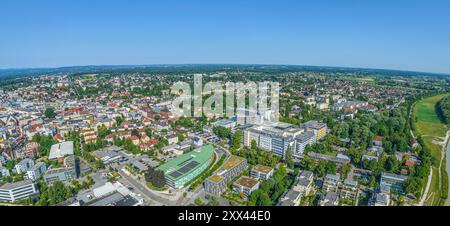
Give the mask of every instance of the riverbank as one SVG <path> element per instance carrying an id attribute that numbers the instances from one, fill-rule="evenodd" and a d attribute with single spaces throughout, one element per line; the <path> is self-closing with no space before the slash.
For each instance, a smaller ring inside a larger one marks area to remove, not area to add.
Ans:
<path id="1" fill-rule="evenodd" d="M 429 151 L 433 159 L 433 163 L 431 168 L 432 172 L 432 176 L 431 178 L 429 191 L 424 195 L 426 196 L 424 205 L 431 206 L 444 205 L 445 203 L 448 191 L 448 181 L 446 169 L 447 162 L 445 156 L 445 139 L 448 129 L 447 125 L 443 124 L 437 115 L 435 107 L 438 101 L 448 94 L 443 94 L 425 98 L 418 101 L 414 104 L 413 113 L 414 133 L 416 137 L 422 137 L 424 148 Z"/>
<path id="2" fill-rule="evenodd" d="M 446 160 L 446 169 L 448 181 L 450 183 L 450 175 L 448 174 L 450 171 L 450 140 L 448 140 L 447 143 Z M 445 206 L 450 206 L 450 198 L 447 198 L 446 203 L 445 201 Z M 450 191 L 448 188 L 448 196 L 446 197 L 450 197 Z M 449 134 L 450 132 L 450 131 L 448 132 Z M 448 185 L 450 186 L 450 184 Z"/>

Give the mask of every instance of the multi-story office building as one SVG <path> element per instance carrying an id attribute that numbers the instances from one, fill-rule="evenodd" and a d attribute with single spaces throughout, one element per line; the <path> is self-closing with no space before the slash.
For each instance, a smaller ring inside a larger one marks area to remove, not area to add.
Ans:
<path id="1" fill-rule="evenodd" d="M 39 194 L 39 191 L 37 185 L 30 180 L 19 181 L 21 182 L 11 183 L 7 183 L 0 187 L 0 201 L 9 202 L 13 202 L 31 197 L 33 197 L 33 198 Z"/>
<path id="2" fill-rule="evenodd" d="M 214 147 L 211 145 L 207 145 L 200 148 L 196 149 L 191 152 L 182 155 L 158 167 L 157 170 L 163 170 L 166 180 L 166 184 L 171 187 L 177 189 L 181 188 L 187 183 L 192 180 L 200 174 L 207 169 L 213 158 L 214 154 Z"/>
<path id="3" fill-rule="evenodd" d="M 390 195 L 385 193 L 379 192 L 374 192 L 372 195 L 372 196 L 369 201 L 369 206 L 389 206 L 391 201 L 390 196 Z"/>
<path id="4" fill-rule="evenodd" d="M 259 183 L 257 180 L 250 177 L 244 176 L 241 177 L 233 183 L 233 191 L 237 193 L 242 194 L 248 197 L 253 191 L 259 188 Z"/>
<path id="5" fill-rule="evenodd" d="M 255 178 L 264 180 L 268 180 L 273 174 L 274 173 L 274 169 L 270 167 L 261 165 L 255 165 L 250 172 L 250 175 Z"/>
<path id="6" fill-rule="evenodd" d="M 204 184 L 205 190 L 207 192 L 214 195 L 219 195 L 225 191 L 228 186 L 226 185 L 248 168 L 247 159 L 241 157 L 232 155 L 228 158 L 217 172 L 206 180 Z"/>
<path id="7" fill-rule="evenodd" d="M 273 119 L 275 115 L 274 111 L 270 109 L 258 109 L 258 111 L 244 108 L 237 108 L 236 111 L 237 114 L 236 119 L 236 124 L 239 125 L 244 125 L 248 124 L 255 125 L 259 125 L 273 121 Z"/>
<path id="8" fill-rule="evenodd" d="M 326 125 L 315 121 L 311 121 L 303 126 L 299 127 L 290 124 L 278 122 L 279 123 L 267 123 L 263 125 L 257 125 L 244 129 L 244 146 L 251 146 L 252 142 L 256 142 L 257 146 L 262 149 L 273 153 L 279 156 L 284 156 L 290 147 L 295 157 L 301 157 L 306 146 L 314 143 L 319 139 L 323 138 L 326 134 Z"/>
<path id="9" fill-rule="evenodd" d="M 298 157 L 302 156 L 306 147 L 315 143 L 316 139 L 314 132 L 308 131 L 301 134 L 295 138 L 295 150 L 293 154 L 294 156 Z"/>
<path id="10" fill-rule="evenodd" d="M 0 166 L 0 177 L 5 177 L 10 176 L 10 173 L 8 169 L 4 167 Z"/>
<path id="11" fill-rule="evenodd" d="M 69 182 L 74 179 L 77 178 L 76 168 L 74 167 L 67 167 L 63 168 L 59 168 L 46 170 L 48 171 L 43 176 L 46 183 L 50 184 L 56 181 L 67 182 Z"/>
<path id="12" fill-rule="evenodd" d="M 276 155 L 284 157 L 286 152 L 289 147 L 294 147 L 295 142 L 294 137 L 302 133 L 303 129 L 293 127 L 292 125 L 284 123 L 268 123 L 268 124 L 250 127 L 244 130 L 244 146 L 251 146 L 252 141 L 256 142 L 257 146 L 262 149 L 271 152 Z"/>
<path id="13" fill-rule="evenodd" d="M 403 184 L 404 182 L 407 178 L 407 176 L 399 175 L 394 174 L 390 173 L 383 172 L 381 175 L 380 182 L 380 190 L 385 193 L 389 193 L 388 194 L 392 191 L 390 190 L 394 190 L 399 193 L 403 193 Z"/>
<path id="14" fill-rule="evenodd" d="M 316 135 L 316 139 L 317 141 L 320 140 L 326 136 L 327 130 L 327 125 L 324 123 L 313 120 L 312 120 L 303 124 L 302 127 L 307 131 L 315 132 L 313 133 Z"/>
<path id="15" fill-rule="evenodd" d="M 47 168 L 46 169 L 46 164 L 44 162 L 40 162 L 32 167 L 31 169 L 27 171 L 27 177 L 32 180 L 35 180 L 39 178 L 40 176 L 44 174 Z"/>
<path id="16" fill-rule="evenodd" d="M 15 165 L 16 172 L 19 174 L 21 173 L 25 173 L 29 170 L 35 165 L 33 160 L 28 158 L 26 158 L 24 159 Z"/>

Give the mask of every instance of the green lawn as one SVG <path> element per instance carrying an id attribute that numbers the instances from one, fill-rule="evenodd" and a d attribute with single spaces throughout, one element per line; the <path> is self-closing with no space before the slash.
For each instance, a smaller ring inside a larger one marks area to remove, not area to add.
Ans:
<path id="1" fill-rule="evenodd" d="M 441 99 L 442 99 L 443 95 L 439 95 L 439 96 L 430 97 L 418 102 L 416 105 L 416 116 L 422 121 L 432 123 L 436 123 L 440 124 L 441 122 L 438 117 L 435 111 L 435 106 L 437 102 Z"/>
<path id="2" fill-rule="evenodd" d="M 162 188 L 155 187 L 151 182 L 148 182 L 146 183 L 147 187 L 148 187 L 153 190 L 158 191 L 164 191 L 168 189 L 168 188 L 169 187 L 165 186 Z"/>
<path id="3" fill-rule="evenodd" d="M 444 137 L 447 130 L 446 125 L 443 124 L 438 117 L 435 111 L 435 107 L 438 101 L 442 99 L 446 95 L 436 95 L 438 96 L 429 97 L 417 102 L 414 108 L 414 112 L 413 116 L 414 116 L 416 120 L 417 132 L 422 135 L 428 135 Z"/>
<path id="4" fill-rule="evenodd" d="M 440 195 L 441 197 L 440 187 L 440 183 L 439 172 L 437 168 L 433 167 L 432 166 L 433 174 L 433 175 L 429 192 L 429 196 L 427 198 L 425 202 L 425 206 L 430 206 L 439 205 Z"/>
<path id="5" fill-rule="evenodd" d="M 442 147 L 434 143 L 433 141 L 442 141 L 442 139 L 445 135 L 448 128 L 446 125 L 441 122 L 436 113 L 435 108 L 436 104 L 446 95 L 442 94 L 426 98 L 417 102 L 414 107 L 413 114 L 415 126 L 415 129 L 414 133 L 418 136 L 422 136 L 426 147 L 431 153 L 434 158 L 433 176 L 429 193 L 433 197 L 427 200 L 426 205 L 441 205 L 441 195 L 444 191 L 446 186 L 442 185 L 447 181 L 440 178 L 438 169 L 442 154 Z M 441 175 L 445 175 L 445 167 L 443 172 L 441 170 Z"/>

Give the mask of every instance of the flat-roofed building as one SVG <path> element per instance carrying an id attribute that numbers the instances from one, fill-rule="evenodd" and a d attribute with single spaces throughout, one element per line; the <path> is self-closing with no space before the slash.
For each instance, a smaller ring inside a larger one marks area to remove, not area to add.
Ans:
<path id="1" fill-rule="evenodd" d="M 289 146 L 293 149 L 293 153 L 295 157 L 301 157 L 304 151 L 305 147 L 316 142 L 319 139 L 323 138 L 326 134 L 327 127 L 326 124 L 315 121 L 311 121 L 301 126 L 297 126 L 285 123 L 279 122 L 276 123 L 272 122 L 261 125 L 255 125 L 244 129 L 244 146 L 251 147 L 252 142 L 256 142 L 257 146 L 262 149 L 271 152 L 276 155 L 284 157 Z"/>
<path id="2" fill-rule="evenodd" d="M 36 180 L 37 179 L 42 175 L 44 174 L 47 168 L 46 169 L 46 164 L 44 162 L 40 162 L 35 165 L 29 170 L 27 172 L 27 177 L 32 180 Z"/>
<path id="3" fill-rule="evenodd" d="M 245 176 L 243 176 L 241 177 L 233 183 L 233 191 L 237 193 L 245 195 L 247 197 L 255 190 L 259 188 L 259 184 L 258 180 Z"/>
<path id="4" fill-rule="evenodd" d="M 108 182 L 103 185 L 93 190 L 93 193 L 95 198 L 83 204 L 83 206 L 139 206 L 143 204 L 143 198 L 139 195 L 132 192 L 122 184 L 119 182 L 112 183 Z"/>
<path id="5" fill-rule="evenodd" d="M 389 193 L 393 190 L 394 190 L 399 193 L 403 193 L 403 183 L 406 181 L 407 177 L 408 176 L 398 175 L 390 173 L 383 172 L 381 175 L 380 182 L 380 189 L 382 192 Z"/>
<path id="6" fill-rule="evenodd" d="M 250 172 L 250 175 L 255 178 L 265 180 L 269 179 L 273 174 L 274 173 L 274 169 L 270 167 L 261 165 L 255 165 Z"/>
<path id="7" fill-rule="evenodd" d="M 302 196 L 300 192 L 296 191 L 297 190 L 290 189 L 282 195 L 282 196 L 277 204 L 277 206 L 298 206 L 300 202 Z"/>
<path id="8" fill-rule="evenodd" d="M 219 126 L 227 128 L 232 128 L 236 126 L 236 122 L 231 120 L 223 119 L 217 121 L 211 124 L 214 126 Z"/>
<path id="9" fill-rule="evenodd" d="M 331 174 L 327 174 L 324 180 L 322 187 L 322 191 L 326 193 L 330 192 L 334 192 L 337 193 L 338 191 L 339 186 L 341 182 L 340 178 L 336 175 Z"/>
<path id="10" fill-rule="evenodd" d="M 327 125 L 324 123 L 313 120 L 312 120 L 303 124 L 302 127 L 305 128 L 306 131 L 312 131 L 316 135 L 316 139 L 317 141 L 320 140 L 326 136 L 327 130 Z"/>
<path id="11" fill-rule="evenodd" d="M 295 139 L 295 147 L 293 155 L 297 157 L 298 157 L 302 156 L 306 147 L 315 143 L 316 141 L 316 137 L 313 131 L 308 131 L 298 135 Z"/>
<path id="12" fill-rule="evenodd" d="M 205 191 L 211 194 L 215 195 L 219 195 L 226 191 L 227 185 L 230 182 L 236 177 L 246 170 L 248 166 L 246 159 L 238 156 L 231 155 L 217 171 L 210 177 L 204 182 Z"/>
<path id="13" fill-rule="evenodd" d="M 29 158 L 26 158 L 24 159 L 15 165 L 15 169 L 18 174 L 25 173 L 32 168 L 35 164 L 33 160 Z"/>
<path id="14" fill-rule="evenodd" d="M 177 135 L 175 134 L 173 134 L 166 137 L 166 138 L 169 144 L 170 145 L 178 143 L 179 140 Z"/>
<path id="15" fill-rule="evenodd" d="M 307 155 L 317 161 L 323 160 L 335 162 L 337 164 L 341 165 L 350 163 L 350 158 L 347 156 L 341 154 L 339 153 L 336 157 L 328 155 L 314 152 L 308 152 Z"/>
<path id="16" fill-rule="evenodd" d="M 46 183 L 50 184 L 56 181 L 60 181 L 66 183 L 64 182 L 69 182 L 74 179 L 77 178 L 77 175 L 75 167 L 64 167 L 66 168 L 61 168 L 49 169 L 44 175 L 44 179 Z"/>
<path id="17" fill-rule="evenodd" d="M 58 161 L 62 162 L 66 156 L 75 154 L 74 153 L 74 142 L 72 141 L 66 141 L 68 142 L 64 142 L 56 144 L 51 146 L 50 154 L 48 159 L 51 160 L 57 159 Z"/>
<path id="18" fill-rule="evenodd" d="M 124 195 L 119 192 L 116 191 L 114 192 L 99 198 L 95 199 L 83 204 L 83 206 L 139 206 L 143 204 L 143 199 L 136 196 L 128 195 Z"/>
<path id="19" fill-rule="evenodd" d="M 390 199 L 390 195 L 385 193 L 379 192 L 374 192 L 372 195 L 372 196 L 369 201 L 369 206 L 389 206 L 391 201 Z"/>
<path id="20" fill-rule="evenodd" d="M 327 192 L 326 194 L 322 195 L 319 201 L 319 206 L 338 206 L 339 202 L 339 196 L 337 192 Z"/>
<path id="21" fill-rule="evenodd" d="M 359 193 L 358 184 L 357 182 L 350 179 L 346 179 L 342 184 L 341 190 L 340 193 L 340 198 L 343 199 L 351 200 L 351 201 L 355 202 L 358 198 Z"/>
<path id="22" fill-rule="evenodd" d="M 10 174 L 9 170 L 5 167 L 0 166 L 0 177 L 5 177 L 10 176 Z"/>
<path id="23" fill-rule="evenodd" d="M 104 163 L 103 164 L 107 165 L 111 163 L 120 161 L 122 159 L 122 155 L 120 155 L 119 151 L 121 151 L 121 149 L 117 147 L 113 147 L 105 150 L 95 151 L 94 152 L 94 157 L 99 160 L 100 160 Z"/>
<path id="24" fill-rule="evenodd" d="M 171 187 L 177 189 L 181 188 L 200 174 L 207 169 L 209 165 L 213 159 L 214 153 L 214 147 L 211 145 L 207 145 L 200 148 L 194 150 L 188 153 L 182 155 L 156 168 L 158 170 L 163 170 L 166 180 L 166 184 Z"/>
<path id="25" fill-rule="evenodd" d="M 254 140 L 258 147 L 264 150 L 271 152 L 276 155 L 285 157 L 284 156 L 289 146 L 293 147 L 295 142 L 293 134 L 297 134 L 293 130 L 295 129 L 282 123 L 274 123 L 266 125 L 260 125 L 251 127 L 244 130 L 244 145 L 249 147 Z M 299 132 L 302 129 L 298 128 Z"/>
<path id="26" fill-rule="evenodd" d="M 26 199 L 30 197 L 34 198 L 35 197 L 39 194 L 39 191 L 37 185 L 30 180 L 26 180 L 22 181 L 13 183 L 7 183 L 1 186 L 0 189 L 0 201 L 9 202 L 14 202 L 20 200 Z"/>
<path id="27" fill-rule="evenodd" d="M 293 190 L 295 190 L 301 193 L 302 196 L 308 196 L 312 189 L 313 188 L 314 176 L 313 172 L 309 171 L 301 171 L 297 178 L 296 183 L 293 188 Z"/>

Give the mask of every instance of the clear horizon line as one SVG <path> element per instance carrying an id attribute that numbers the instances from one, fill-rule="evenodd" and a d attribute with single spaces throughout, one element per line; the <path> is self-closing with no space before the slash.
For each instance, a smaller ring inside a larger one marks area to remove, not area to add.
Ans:
<path id="1" fill-rule="evenodd" d="M 421 73 L 441 75 L 450 75 L 450 72 L 441 72 L 419 71 L 409 69 L 387 68 L 379 68 L 359 66 L 341 66 L 319 65 L 313 65 L 291 64 L 279 64 L 257 63 L 158 63 L 156 64 L 98 64 L 76 65 L 57 66 L 27 67 L 0 67 L 0 70 L 33 70 L 54 69 L 58 69 L 76 67 L 112 67 L 125 66 L 123 67 L 138 66 L 142 67 L 149 66 L 158 66 L 190 65 L 244 65 L 267 66 L 289 66 L 312 67 L 340 68 L 345 69 L 378 70 L 391 71 L 406 72 Z"/>

